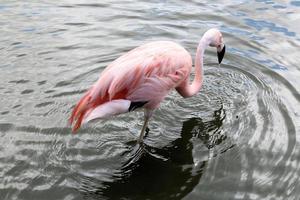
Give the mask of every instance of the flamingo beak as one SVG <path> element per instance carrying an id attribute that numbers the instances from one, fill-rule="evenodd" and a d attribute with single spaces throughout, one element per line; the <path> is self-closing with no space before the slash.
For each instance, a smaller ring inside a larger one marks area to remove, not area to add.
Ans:
<path id="1" fill-rule="evenodd" d="M 219 49 L 219 48 L 217 49 L 218 61 L 220 65 L 225 54 L 225 45 L 221 45 L 224 47 Z"/>

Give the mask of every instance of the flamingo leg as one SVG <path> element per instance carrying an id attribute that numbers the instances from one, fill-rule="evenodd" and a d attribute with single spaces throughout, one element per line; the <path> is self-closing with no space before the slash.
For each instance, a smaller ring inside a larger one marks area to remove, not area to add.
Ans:
<path id="1" fill-rule="evenodd" d="M 142 143 L 143 141 L 145 131 L 147 128 L 148 122 L 152 115 L 153 111 L 151 110 L 145 110 L 144 119 L 144 123 L 141 131 L 140 134 L 138 141 L 138 143 Z"/>

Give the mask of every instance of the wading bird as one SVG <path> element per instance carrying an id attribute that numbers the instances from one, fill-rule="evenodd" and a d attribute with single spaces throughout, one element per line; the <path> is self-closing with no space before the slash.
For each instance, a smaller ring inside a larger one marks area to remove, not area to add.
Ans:
<path id="1" fill-rule="evenodd" d="M 179 94 L 185 98 L 195 95 L 201 88 L 203 81 L 203 57 L 205 49 L 209 46 L 217 48 L 218 62 L 221 63 L 225 53 L 225 47 L 221 32 L 217 29 L 210 29 L 205 32 L 198 45 L 195 60 L 195 76 L 193 81 L 190 85 L 190 75 L 192 68 L 192 59 L 190 54 L 181 46 L 173 42 L 167 41 L 160 41 L 148 43 L 133 49 L 112 62 L 102 73 L 97 82 L 87 91 L 74 108 L 69 121 L 73 127 L 72 131 L 76 132 L 82 124 L 95 119 L 107 118 L 116 115 L 132 111 L 140 108 L 144 108 L 144 123 L 138 141 L 141 142 L 150 117 L 152 116 L 153 112 L 160 104 L 172 89 L 176 89 Z"/>

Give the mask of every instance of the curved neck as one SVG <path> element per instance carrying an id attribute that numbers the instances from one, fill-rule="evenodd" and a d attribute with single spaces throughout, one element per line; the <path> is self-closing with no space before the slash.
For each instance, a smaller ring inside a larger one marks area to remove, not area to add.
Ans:
<path id="1" fill-rule="evenodd" d="M 189 84 L 189 79 L 187 80 L 182 88 L 180 88 L 179 93 L 184 97 L 189 97 L 194 95 L 197 93 L 198 93 L 202 86 L 203 80 L 203 62 L 204 52 L 206 48 L 209 44 L 207 37 L 202 37 L 197 48 L 197 50 L 195 60 L 195 76 L 193 81 L 192 84 Z"/>

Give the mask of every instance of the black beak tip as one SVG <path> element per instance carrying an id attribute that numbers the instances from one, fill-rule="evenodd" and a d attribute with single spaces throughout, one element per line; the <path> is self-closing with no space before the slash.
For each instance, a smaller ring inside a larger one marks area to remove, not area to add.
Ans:
<path id="1" fill-rule="evenodd" d="M 217 52 L 218 56 L 218 61 L 220 65 L 222 61 L 225 54 L 225 44 L 223 48 L 220 52 Z"/>

